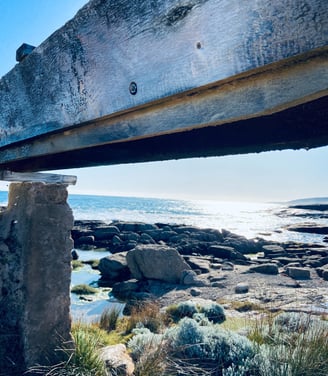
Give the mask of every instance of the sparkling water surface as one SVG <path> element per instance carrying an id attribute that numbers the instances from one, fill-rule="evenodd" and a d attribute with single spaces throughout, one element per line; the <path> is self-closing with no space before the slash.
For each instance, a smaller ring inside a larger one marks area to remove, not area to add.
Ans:
<path id="1" fill-rule="evenodd" d="M 266 203 L 232 202 L 201 200 L 179 200 L 125 197 L 104 196 L 70 195 L 69 202 L 72 207 L 75 219 L 98 219 L 109 223 L 115 220 L 130 221 L 137 221 L 149 223 L 167 223 L 192 225 L 203 228 L 225 229 L 248 238 L 261 237 L 268 240 L 279 241 L 322 242 L 323 236 L 315 234 L 305 234 L 287 231 L 285 227 L 292 224 L 307 222 L 326 224 L 328 220 L 319 218 L 314 220 L 293 216 L 277 216 L 286 206 L 279 204 Z"/>
<path id="2" fill-rule="evenodd" d="M 277 215 L 287 208 L 284 204 L 214 201 L 204 200 L 183 200 L 106 196 L 84 195 L 76 195 L 70 194 L 68 200 L 73 212 L 75 219 L 86 220 L 102 220 L 109 223 L 115 220 L 130 221 L 137 221 L 149 223 L 164 223 L 192 225 L 203 228 L 225 229 L 248 238 L 261 237 L 272 241 L 322 242 L 323 235 L 291 232 L 286 230 L 286 226 L 299 223 L 310 222 L 316 224 L 327 224 L 327 218 L 300 217 L 292 215 L 292 210 L 286 215 Z M 7 202 L 7 192 L 0 192 L 0 205 L 5 206 Z M 304 210 L 303 214 L 309 213 Z"/>
<path id="3" fill-rule="evenodd" d="M 274 241 L 292 241 L 310 243 L 323 243 L 323 235 L 292 232 L 286 230 L 286 226 L 299 223 L 310 222 L 316 224 L 327 224 L 328 219 L 311 216 L 311 212 L 298 210 L 298 214 L 303 213 L 303 217 L 293 215 L 293 210 L 286 210 L 286 206 L 282 204 L 238 202 L 226 202 L 203 200 L 178 200 L 105 196 L 83 195 L 76 195 L 70 194 L 68 200 L 76 220 L 102 220 L 107 223 L 117 220 L 126 221 L 137 221 L 151 223 L 185 224 L 204 228 L 225 229 L 248 238 L 260 237 Z M 105 308 L 116 306 L 121 307 L 121 305 L 109 298 L 107 289 L 101 291 L 89 302 L 81 299 L 76 294 L 71 294 L 71 311 L 74 320 L 92 321 L 96 320 Z M 80 283 L 95 284 L 99 277 L 99 272 L 92 270 L 88 264 L 82 268 L 72 272 L 72 286 Z M 80 260 L 98 259 L 107 256 L 107 252 L 87 251 L 78 250 Z M 7 202 L 7 192 L 0 192 L 0 205 L 5 206 Z"/>

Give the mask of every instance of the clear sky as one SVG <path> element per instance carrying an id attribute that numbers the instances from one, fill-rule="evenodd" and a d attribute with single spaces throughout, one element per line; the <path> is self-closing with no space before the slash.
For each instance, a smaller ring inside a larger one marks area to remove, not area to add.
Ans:
<path id="1" fill-rule="evenodd" d="M 70 189 L 70 193 L 78 193 L 162 197 L 249 201 L 279 201 L 307 197 L 328 196 L 328 176 L 327 171 L 328 147 L 309 150 L 269 152 L 257 154 L 160 162 L 100 167 L 60 171 L 61 173 L 78 175 L 78 184 Z M 16 50 L 23 42 L 37 46 L 72 17 L 88 1 L 84 0 L 0 0 L 0 78 L 14 67 Z M 6 188 L 7 183 L 0 183 L 0 189 Z"/>

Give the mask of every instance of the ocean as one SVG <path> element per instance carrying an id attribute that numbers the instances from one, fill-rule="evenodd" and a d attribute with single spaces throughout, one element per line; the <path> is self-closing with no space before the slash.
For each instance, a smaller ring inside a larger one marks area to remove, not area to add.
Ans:
<path id="1" fill-rule="evenodd" d="M 70 194 L 68 200 L 76 220 L 102 220 L 109 223 L 115 220 L 144 222 L 149 223 L 168 223 L 192 225 L 203 228 L 225 229 L 248 238 L 262 237 L 267 240 L 278 241 L 289 241 L 322 243 L 323 235 L 297 233 L 286 230 L 286 226 L 299 223 L 309 222 L 319 224 L 327 224 L 327 216 L 316 216 L 311 212 L 298 210 L 295 216 L 295 210 L 289 209 L 284 204 L 216 201 L 202 200 L 186 200 L 111 196 L 77 195 Z M 0 205 L 6 205 L 7 199 L 7 192 L 0 192 Z"/>
<path id="2" fill-rule="evenodd" d="M 115 220 L 132 221 L 137 221 L 149 223 L 168 223 L 192 225 L 203 228 L 225 229 L 248 238 L 262 237 L 267 240 L 278 241 L 292 241 L 310 243 L 323 243 L 324 235 L 298 233 L 287 231 L 286 226 L 299 223 L 308 222 L 320 224 L 327 224 L 327 214 L 315 213 L 308 211 L 289 209 L 286 205 L 269 203 L 229 202 L 198 200 L 182 200 L 143 198 L 85 195 L 76 195 L 70 194 L 68 201 L 73 211 L 74 218 L 78 220 L 102 220 L 109 223 Z M 97 320 L 104 309 L 115 306 L 119 308 L 124 306 L 112 299 L 108 293 L 108 289 L 99 289 L 98 293 L 89 302 L 74 294 L 71 294 L 71 313 L 74 320 L 80 320 L 89 322 Z M 84 283 L 96 286 L 99 278 L 99 272 L 91 269 L 88 264 L 83 267 L 72 272 L 71 286 Z M 77 250 L 80 260 L 84 261 L 108 256 L 107 252 Z M 5 206 L 7 202 L 7 192 L 0 192 L 0 205 Z"/>

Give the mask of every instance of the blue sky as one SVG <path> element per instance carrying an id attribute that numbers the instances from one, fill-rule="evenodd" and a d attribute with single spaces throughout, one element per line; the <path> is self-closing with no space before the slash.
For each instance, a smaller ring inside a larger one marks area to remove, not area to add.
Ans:
<path id="1" fill-rule="evenodd" d="M 269 152 L 257 154 L 160 162 L 100 167 L 60 171 L 61 173 L 78 175 L 78 184 L 70 189 L 70 193 L 80 193 L 160 197 L 250 201 L 281 201 L 298 198 L 328 196 L 328 180 L 327 167 L 328 147 L 309 150 Z M 84 0 L 0 0 L 0 77 L 14 67 L 16 50 L 23 42 L 37 46 L 72 17 L 88 1 Z M 5 189 L 9 184 L 0 182 L 0 189 Z"/>

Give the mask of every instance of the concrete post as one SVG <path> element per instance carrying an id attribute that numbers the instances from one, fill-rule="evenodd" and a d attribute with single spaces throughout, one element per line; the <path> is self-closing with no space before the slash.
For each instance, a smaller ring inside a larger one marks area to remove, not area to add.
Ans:
<path id="1" fill-rule="evenodd" d="M 70 234 L 73 224 L 73 217 L 72 212 L 66 201 L 67 197 L 66 185 L 60 184 L 25 183 L 15 183 L 10 185 L 8 208 L 0 214 L 0 375 L 20 375 L 27 369 L 38 364 L 44 365 L 55 364 L 64 353 L 55 350 L 66 342 L 71 341 L 70 330 L 71 325 L 70 312 L 70 270 L 71 250 L 73 245 Z"/>

